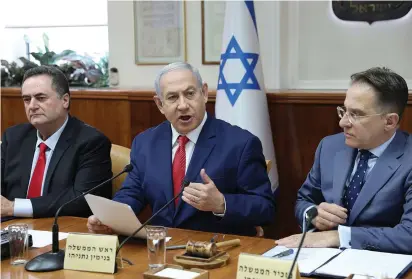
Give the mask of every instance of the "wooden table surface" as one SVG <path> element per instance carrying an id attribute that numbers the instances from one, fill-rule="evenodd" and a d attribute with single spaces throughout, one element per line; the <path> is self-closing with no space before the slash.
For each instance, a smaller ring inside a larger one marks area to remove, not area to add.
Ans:
<path id="1" fill-rule="evenodd" d="M 146 245 L 145 241 L 139 240 L 135 240 L 129 242 L 122 248 L 121 253 L 123 257 L 131 261 L 134 265 L 131 266 L 127 264 L 115 274 L 108 274 L 66 270 L 40 273 L 34 272 L 28 272 L 24 270 L 24 266 L 11 266 L 8 259 L 1 261 L 1 279 L 30 279 L 45 278 L 49 279 L 60 278 L 74 278 L 78 279 L 97 278 L 105 279 L 112 278 L 132 278 L 134 279 L 143 278 L 143 274 L 148 268 L 148 259 Z M 225 240 L 241 238 L 241 246 L 226 249 L 230 255 L 230 261 L 227 266 L 212 270 L 210 270 L 210 278 L 222 279 L 235 278 L 237 267 L 237 259 L 240 252 L 257 254 L 261 254 L 275 246 L 275 241 L 271 239 L 226 235 Z M 177 245 L 186 244 L 189 239 L 200 241 L 210 241 L 214 234 L 213 233 L 185 230 L 170 228 L 167 235 L 173 238 L 168 243 L 168 245 Z M 60 232 L 87 232 L 86 223 L 88 219 L 72 217 L 60 217 L 58 221 Z M 53 218 L 47 218 L 45 219 L 24 219 L 8 221 L 1 224 L 2 228 L 12 223 L 27 223 L 30 229 L 50 231 L 53 223 Z M 33 248 L 29 249 L 29 259 L 43 253 L 51 250 L 51 245 L 43 248 Z M 167 250 L 166 263 L 173 264 L 173 256 L 178 253 L 182 253 L 182 250 Z M 65 239 L 60 242 L 60 249 L 65 248 Z M 222 236 L 220 234 L 218 240 L 221 240 Z"/>
<path id="2" fill-rule="evenodd" d="M 24 266 L 11 266 L 8 259 L 1 261 L 1 279 L 40 279 L 74 278 L 78 279 L 99 278 L 103 279 L 116 278 L 116 279 L 131 278 L 136 279 L 143 278 L 143 274 L 148 268 L 148 262 L 146 244 L 144 240 L 132 240 L 123 247 L 121 251 L 122 256 L 132 262 L 132 266 L 127 264 L 115 274 L 107 274 L 68 270 L 64 270 L 40 273 L 34 272 L 28 272 L 24 270 Z M 229 235 L 225 235 L 225 240 L 240 238 L 242 244 L 238 247 L 227 248 L 231 260 L 227 266 L 211 270 L 209 278 L 218 279 L 223 279 L 236 278 L 237 263 L 238 255 L 242 252 L 256 254 L 261 254 L 275 246 L 275 240 L 269 239 Z M 213 233 L 185 230 L 170 228 L 167 235 L 173 238 L 168 243 L 168 245 L 175 245 L 186 244 L 189 239 L 200 241 L 210 241 L 214 234 Z M 87 232 L 86 224 L 87 219 L 83 218 L 69 217 L 60 217 L 58 221 L 60 232 Z M 53 223 L 53 218 L 47 218 L 45 219 L 24 219 L 14 220 L 2 223 L 0 227 L 4 228 L 10 224 L 15 223 L 27 223 L 30 229 L 50 231 Z M 29 249 L 29 259 L 43 253 L 51 250 L 51 245 L 43 248 L 33 248 Z M 166 262 L 173 264 L 173 256 L 178 253 L 182 253 L 182 250 L 167 250 Z M 60 249 L 64 249 L 66 240 L 60 241 Z M 411 270 L 405 278 L 412 279 L 412 272 Z M 222 236 L 220 234 L 218 240 L 221 240 Z"/>

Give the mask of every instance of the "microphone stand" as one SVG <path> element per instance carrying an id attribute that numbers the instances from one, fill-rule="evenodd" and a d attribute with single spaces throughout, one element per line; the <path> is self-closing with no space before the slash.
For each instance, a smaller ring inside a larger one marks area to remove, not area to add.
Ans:
<path id="1" fill-rule="evenodd" d="M 297 252 L 294 258 L 293 262 L 289 271 L 288 278 L 286 279 L 291 279 L 293 270 L 295 265 L 298 258 L 298 256 L 303 245 L 304 240 L 309 226 L 312 221 L 317 215 L 318 212 L 316 207 L 312 207 L 314 208 L 309 209 L 307 213 L 305 215 L 306 222 L 305 224 L 305 228 L 299 244 Z"/>
<path id="2" fill-rule="evenodd" d="M 41 272 L 45 272 L 59 270 L 63 269 L 65 252 L 64 250 L 59 249 L 59 241 L 58 237 L 59 233 L 59 227 L 57 221 L 60 212 L 65 206 L 97 189 L 121 175 L 126 172 L 130 172 L 133 167 L 129 163 L 120 173 L 113 177 L 107 180 L 87 191 L 65 203 L 57 210 L 52 228 L 52 251 L 39 255 L 31 260 L 24 266 L 27 271 Z"/>

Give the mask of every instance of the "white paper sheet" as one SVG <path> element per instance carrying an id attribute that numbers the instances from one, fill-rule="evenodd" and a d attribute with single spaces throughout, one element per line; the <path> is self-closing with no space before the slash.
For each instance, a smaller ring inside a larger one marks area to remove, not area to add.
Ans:
<path id="1" fill-rule="evenodd" d="M 299 254 L 297 261 L 300 273 L 307 275 L 311 274 L 313 272 L 322 265 L 333 257 L 342 252 L 338 249 L 328 248 L 302 248 Z M 271 257 L 289 249 L 284 246 L 277 246 L 264 253 L 263 256 Z M 297 250 L 295 247 L 293 254 L 280 258 L 276 258 L 282 260 L 287 260 L 292 261 L 296 254 Z"/>
<path id="2" fill-rule="evenodd" d="M 316 271 L 316 274 L 320 274 L 344 277 L 354 274 L 370 276 L 380 279 L 381 278 L 397 278 L 398 274 L 406 268 L 412 261 L 412 255 L 408 255 L 385 253 L 365 250 L 347 249 L 337 257 Z"/>
<path id="3" fill-rule="evenodd" d="M 32 247 L 38 248 L 47 246 L 52 244 L 52 232 L 48 231 L 32 230 L 28 230 L 28 233 L 32 235 L 33 242 L 33 246 Z M 59 232 L 59 240 L 66 239 L 68 235 L 68 233 Z"/>
<path id="4" fill-rule="evenodd" d="M 128 236 L 132 234 L 137 228 L 141 226 L 141 223 L 138 219 L 133 211 L 130 206 L 125 204 L 114 201 L 98 196 L 87 194 L 85 198 L 91 210 L 96 217 L 105 225 L 109 226 L 116 233 L 121 235 Z M 135 237 L 139 238 L 146 239 L 146 230 L 143 228 Z"/>
<path id="5" fill-rule="evenodd" d="M 155 275 L 169 278 L 178 279 L 191 279 L 196 277 L 200 274 L 195 272 L 184 270 L 182 270 L 170 268 L 166 268 L 156 273 Z"/>

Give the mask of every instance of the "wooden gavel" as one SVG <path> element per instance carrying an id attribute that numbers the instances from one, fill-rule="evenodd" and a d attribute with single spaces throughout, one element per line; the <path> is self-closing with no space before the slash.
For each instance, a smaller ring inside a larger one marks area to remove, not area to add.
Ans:
<path id="1" fill-rule="evenodd" d="M 226 247 L 231 246 L 239 246 L 240 244 L 240 239 L 232 239 L 234 240 L 230 240 L 216 243 L 214 242 L 192 241 L 189 240 L 187 244 L 186 245 L 186 252 L 188 255 L 202 257 L 209 258 L 217 254 L 218 252 L 218 248 Z"/>

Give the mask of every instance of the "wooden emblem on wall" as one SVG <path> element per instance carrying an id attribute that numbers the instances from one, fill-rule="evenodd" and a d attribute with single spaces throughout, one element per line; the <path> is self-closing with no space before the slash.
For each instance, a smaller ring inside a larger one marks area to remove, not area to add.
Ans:
<path id="1" fill-rule="evenodd" d="M 373 22 L 380 21 L 393 20 L 398 19 L 403 17 L 409 13 L 412 7 L 412 1 L 340 1 L 332 0 L 332 8 L 334 13 L 339 19 L 347 21 L 365 21 L 372 25 Z"/>

